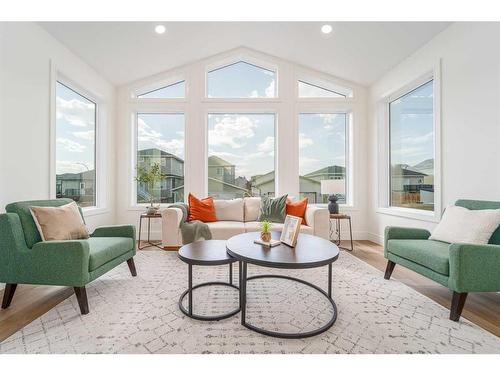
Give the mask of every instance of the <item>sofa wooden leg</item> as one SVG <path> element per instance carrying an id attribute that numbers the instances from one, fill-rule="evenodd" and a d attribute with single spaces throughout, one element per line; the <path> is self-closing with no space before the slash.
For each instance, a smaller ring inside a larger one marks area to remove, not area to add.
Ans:
<path id="1" fill-rule="evenodd" d="M 74 287 L 75 294 L 79 305 L 80 309 L 82 315 L 85 315 L 89 313 L 89 309 L 87 296 L 85 286 L 81 287 Z"/>
<path id="2" fill-rule="evenodd" d="M 137 276 L 137 274 L 134 261 L 133 258 L 131 258 L 127 260 L 127 263 L 132 276 Z"/>
<path id="3" fill-rule="evenodd" d="M 395 267 L 396 263 L 392 262 L 393 261 L 388 260 L 384 277 L 384 279 L 389 280 Z"/>
<path id="4" fill-rule="evenodd" d="M 18 284 L 6 284 L 2 303 L 2 309 L 5 309 L 9 307 L 11 303 Z"/>
<path id="5" fill-rule="evenodd" d="M 459 320 L 466 300 L 468 293 L 459 293 L 454 291 L 453 293 L 450 312 L 450 320 L 454 321 L 458 321 Z"/>

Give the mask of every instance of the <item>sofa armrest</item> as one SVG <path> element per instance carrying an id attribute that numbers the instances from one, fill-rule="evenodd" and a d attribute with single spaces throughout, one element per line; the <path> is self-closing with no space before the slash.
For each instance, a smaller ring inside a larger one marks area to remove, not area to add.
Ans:
<path id="1" fill-rule="evenodd" d="M 329 239 L 330 218 L 328 209 L 324 207 L 316 206 L 312 205 L 308 205 L 306 209 L 305 216 L 306 224 L 313 228 L 314 235 L 327 239 Z"/>
<path id="2" fill-rule="evenodd" d="M 500 245 L 494 245 L 490 244 L 484 245 L 478 245 L 458 243 L 450 245 L 450 267 L 449 288 L 457 292 L 496 292 L 500 291 Z"/>
<path id="3" fill-rule="evenodd" d="M 18 265 L 16 268 L 21 280 L 25 283 L 73 286 L 82 286 L 89 282 L 89 266 L 90 250 L 88 240 L 69 240 L 67 241 L 53 241 L 39 242 L 35 244 L 29 253 L 18 257 Z"/>
<path id="4" fill-rule="evenodd" d="M 135 243 L 136 235 L 135 226 L 131 225 L 111 225 L 109 226 L 105 226 L 97 227 L 91 235 L 91 237 L 121 237 L 132 238 Z"/>
<path id="5" fill-rule="evenodd" d="M 175 247 L 182 246 L 182 235 L 180 229 L 180 224 L 182 220 L 183 216 L 183 211 L 179 208 L 174 207 L 172 208 L 166 208 L 161 211 L 162 219 L 162 247 Z"/>
<path id="6" fill-rule="evenodd" d="M 385 228 L 384 243 L 384 255 L 387 259 L 387 244 L 388 240 L 393 239 L 428 239 L 431 235 L 429 231 L 425 229 L 417 228 L 409 228 L 403 227 L 389 226 Z"/>

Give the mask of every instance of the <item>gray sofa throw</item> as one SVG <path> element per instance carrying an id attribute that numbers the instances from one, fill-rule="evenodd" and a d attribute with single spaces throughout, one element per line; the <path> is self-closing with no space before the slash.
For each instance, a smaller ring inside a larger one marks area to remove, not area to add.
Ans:
<path id="1" fill-rule="evenodd" d="M 189 222 L 187 221 L 189 208 L 187 204 L 180 202 L 172 204 L 168 208 L 178 208 L 182 210 L 183 216 L 180 224 L 180 228 L 182 236 L 182 240 L 184 245 L 194 242 L 202 238 L 206 240 L 212 239 L 212 235 L 208 225 L 205 223 L 197 220 Z"/>

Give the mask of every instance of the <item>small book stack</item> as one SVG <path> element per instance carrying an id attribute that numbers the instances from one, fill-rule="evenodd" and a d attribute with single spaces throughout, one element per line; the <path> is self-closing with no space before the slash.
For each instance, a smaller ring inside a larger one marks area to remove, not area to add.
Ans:
<path id="1" fill-rule="evenodd" d="M 271 240 L 270 242 L 266 242 L 261 240 L 262 239 L 256 239 L 255 238 L 254 243 L 262 245 L 268 247 L 273 247 L 281 244 L 281 241 L 272 239 Z"/>

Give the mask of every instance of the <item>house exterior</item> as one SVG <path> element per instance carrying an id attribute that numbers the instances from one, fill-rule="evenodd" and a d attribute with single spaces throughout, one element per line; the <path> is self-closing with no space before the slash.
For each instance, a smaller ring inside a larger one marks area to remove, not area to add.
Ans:
<path id="1" fill-rule="evenodd" d="M 96 205 L 95 197 L 96 185 L 96 179 L 95 170 L 90 170 L 78 173 L 65 173 L 56 175 L 56 198 L 68 198 L 72 199 L 82 207 L 91 207 Z"/>
<path id="2" fill-rule="evenodd" d="M 424 209 L 432 210 L 434 203 L 434 191 L 433 178 L 429 178 L 428 175 L 405 164 L 397 164 L 392 166 L 391 173 L 391 204 L 393 205 L 410 208 L 417 207 Z"/>
<path id="3" fill-rule="evenodd" d="M 142 183 L 137 183 L 137 203 L 149 203 L 150 196 L 152 194 L 157 202 L 164 203 L 172 203 L 184 200 L 184 161 L 175 155 L 156 148 L 138 150 L 137 159 L 138 166 L 149 170 L 154 163 L 159 163 L 164 177 L 158 186 L 155 187 L 150 193 L 149 188 Z"/>

